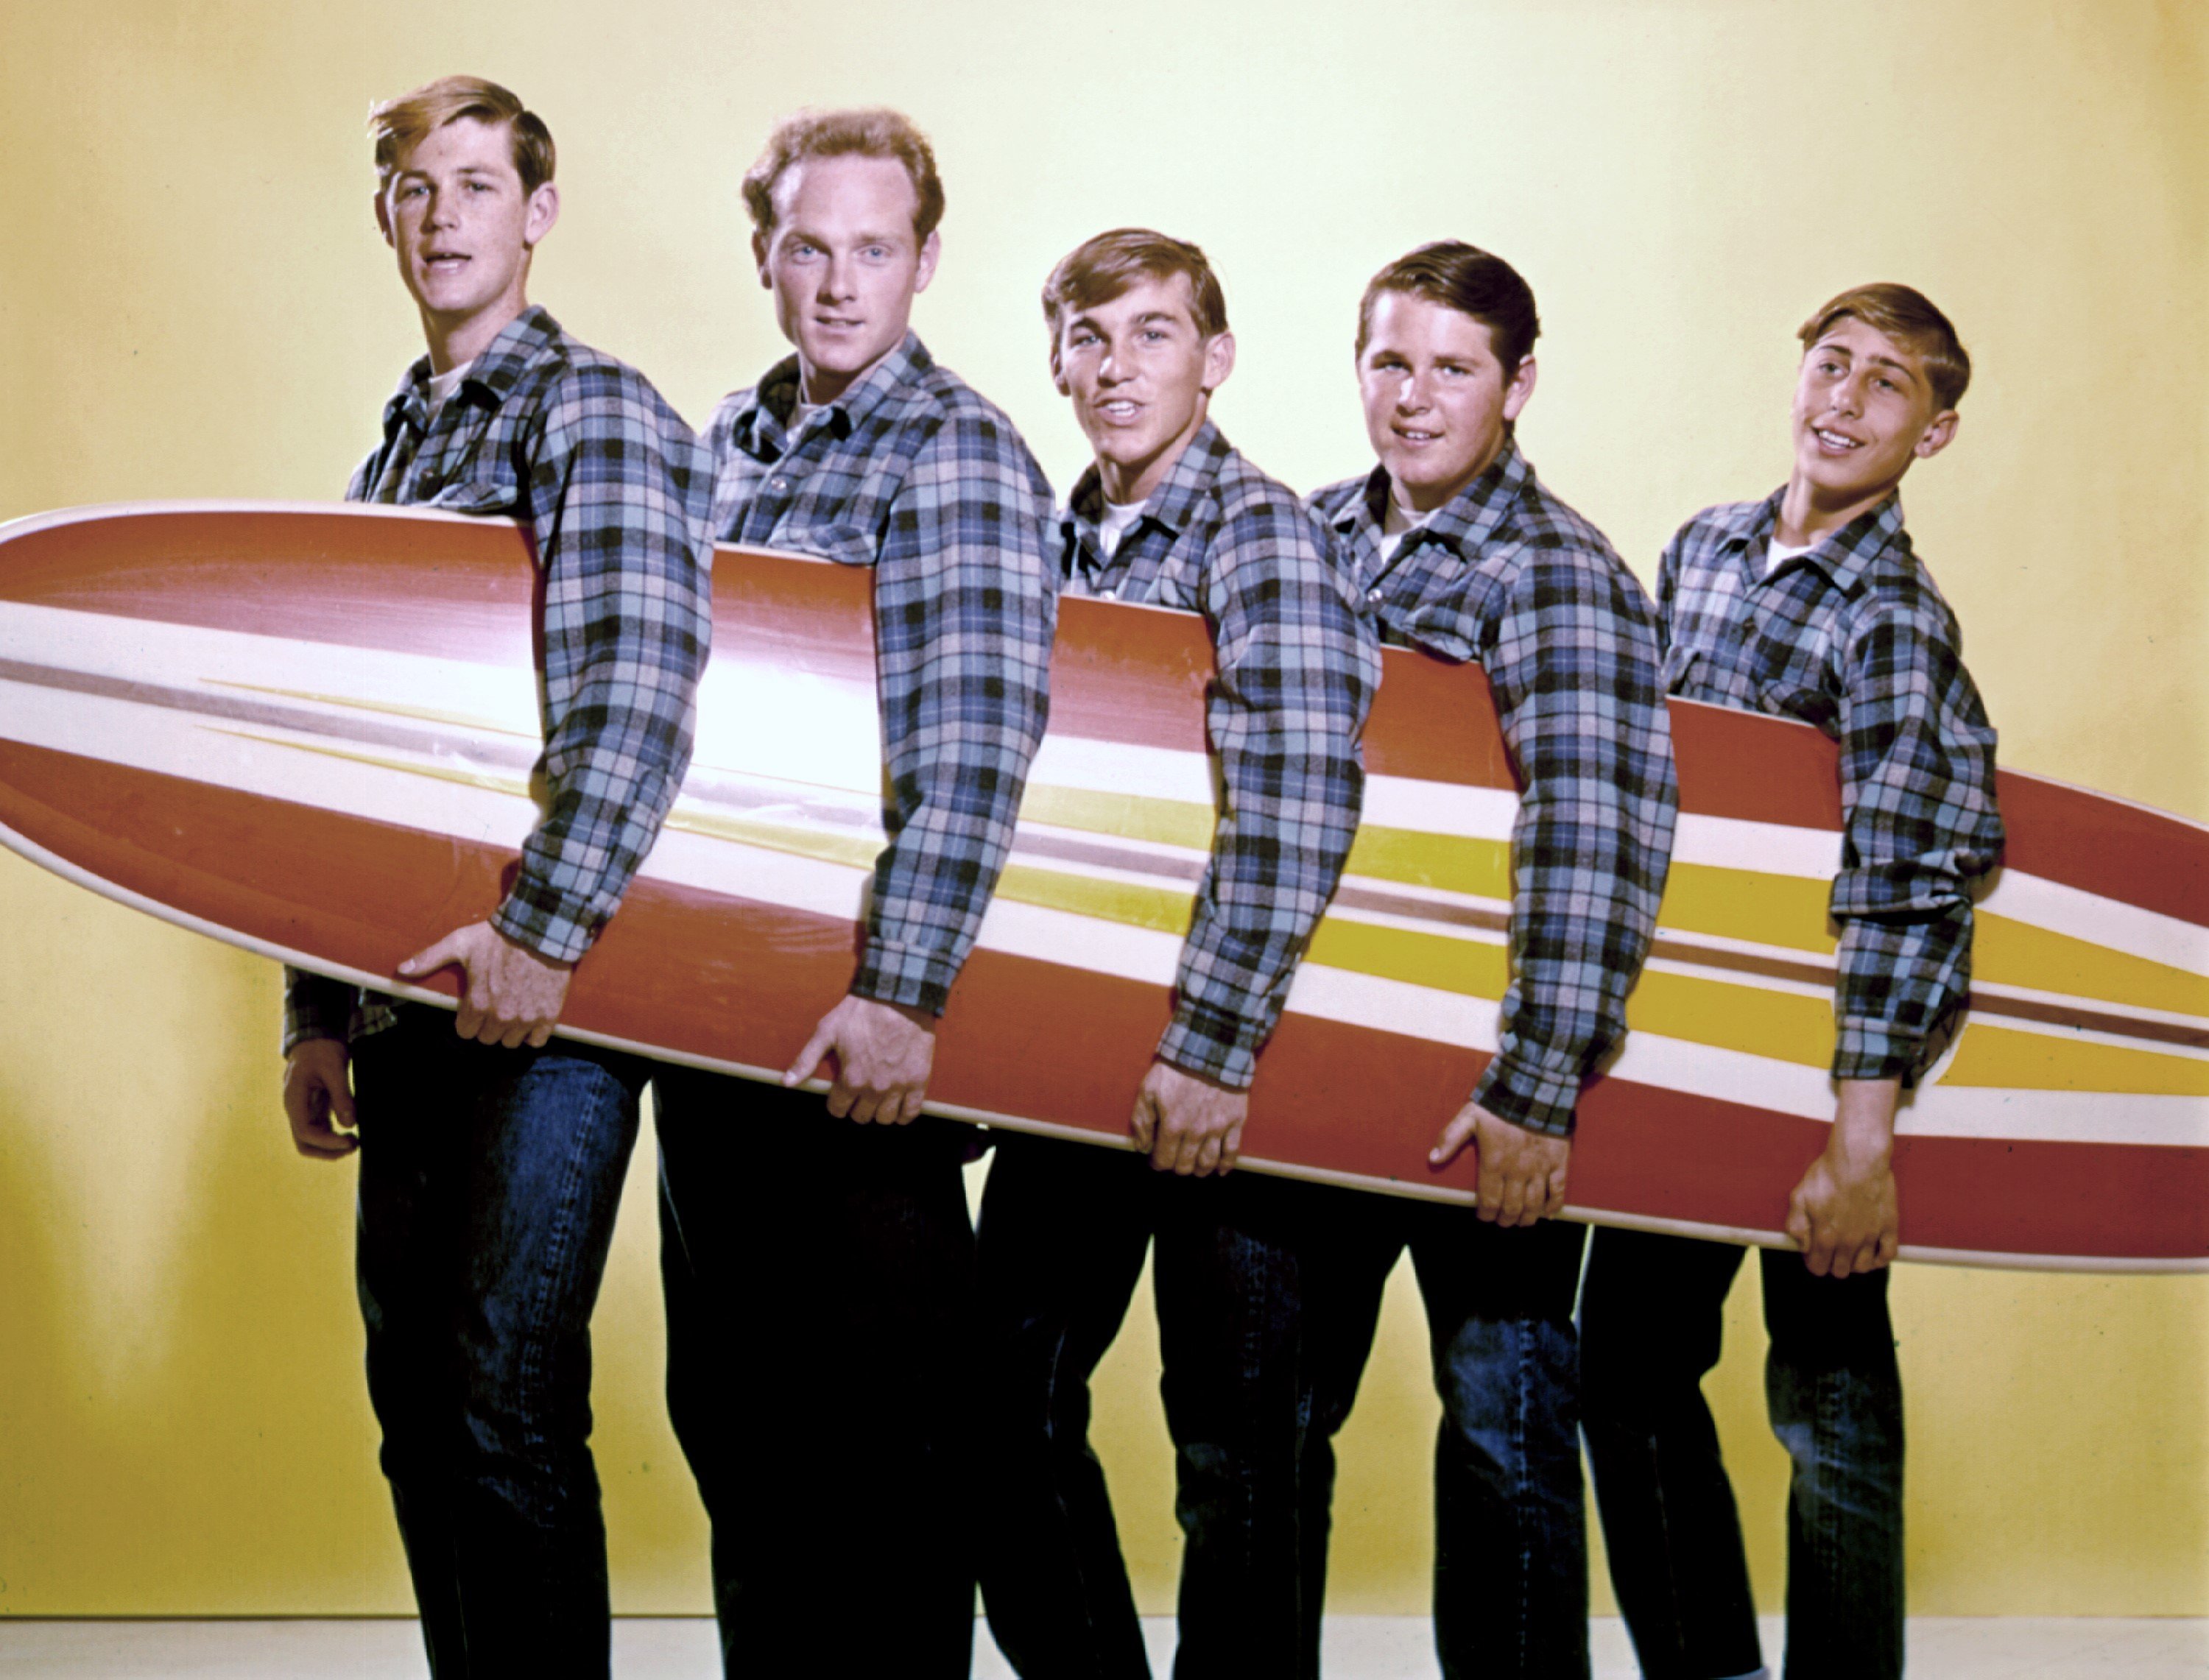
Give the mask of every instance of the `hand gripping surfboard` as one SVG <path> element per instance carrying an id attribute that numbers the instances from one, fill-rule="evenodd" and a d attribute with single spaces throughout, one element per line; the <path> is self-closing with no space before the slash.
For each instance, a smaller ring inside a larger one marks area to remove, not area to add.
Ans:
<path id="1" fill-rule="evenodd" d="M 93 891 L 251 950 L 410 996 L 448 1002 L 452 985 L 397 985 L 397 960 L 494 906 L 535 815 L 534 564 L 515 526 L 431 513 L 355 507 L 145 503 L 43 515 L 0 527 L 0 841 Z M 1905 1257 L 2067 1269 L 2209 1270 L 2209 830 L 2177 818 L 2032 776 L 2002 773 L 2007 863 L 1980 906 L 1968 1022 L 1903 1111 L 1897 1157 Z M 869 574 L 805 558 L 724 548 L 715 560 L 715 639 L 692 772 L 645 870 L 575 979 L 563 1031 L 753 1076 L 775 1076 L 850 979 L 868 870 L 882 841 Z M 1830 1117 L 1833 935 L 1824 910 L 1840 846 L 1833 746 L 1807 726 L 1674 702 L 1682 813 L 1661 924 L 1621 1052 L 1584 1093 L 1570 1183 L 1575 1217 L 1773 1243 Z M 1073 599 L 1062 604 L 1049 737 L 1035 763 L 1012 857 L 942 1027 L 930 1106 L 951 1116 L 1121 1143 L 1134 1092 L 1158 1037 L 1214 811 L 1202 711 L 1210 646 L 1196 617 Z M 1261 1062 L 1243 1145 L 1246 1166 L 1396 1193 L 1470 1201 L 1472 1161 L 1431 1171 L 1424 1153 L 1492 1051 L 1505 978 L 1513 779 L 1482 673 L 1393 649 L 1366 737 L 1368 804 L 1347 872 Z"/>

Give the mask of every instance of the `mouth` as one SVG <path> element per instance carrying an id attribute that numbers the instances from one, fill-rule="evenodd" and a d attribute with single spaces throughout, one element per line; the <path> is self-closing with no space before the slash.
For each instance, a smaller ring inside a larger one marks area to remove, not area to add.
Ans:
<path id="1" fill-rule="evenodd" d="M 863 322 L 853 318 L 816 316 L 813 322 L 816 329 L 834 334 L 849 333 L 859 330 L 864 325 Z"/>
<path id="2" fill-rule="evenodd" d="M 1442 434 L 1432 431 L 1400 425 L 1391 427 L 1394 436 L 1406 444 L 1416 448 L 1427 446 L 1442 441 Z"/>
<path id="3" fill-rule="evenodd" d="M 1094 411 L 1101 418 L 1117 424 L 1128 424 L 1138 418 L 1143 411 L 1143 405 L 1129 399 L 1111 399 L 1095 404 Z"/>
<path id="4" fill-rule="evenodd" d="M 424 263 L 428 271 L 433 274 L 450 274 L 460 272 L 472 259 L 467 254 L 446 250 L 433 250 L 424 254 Z"/>
<path id="5" fill-rule="evenodd" d="M 1812 436 L 1821 449 L 1829 453 L 1845 454 L 1863 447 L 1863 441 L 1827 428 L 1814 426 L 1809 429 Z"/>

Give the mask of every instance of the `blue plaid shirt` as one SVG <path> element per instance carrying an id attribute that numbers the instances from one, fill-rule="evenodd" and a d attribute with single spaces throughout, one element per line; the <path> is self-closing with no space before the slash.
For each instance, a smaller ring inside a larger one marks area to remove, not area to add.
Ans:
<path id="1" fill-rule="evenodd" d="M 533 306 L 499 333 L 434 418 L 429 410 L 430 363 L 425 356 L 410 368 L 383 411 L 383 440 L 354 473 L 346 499 L 516 519 L 527 528 L 543 577 L 541 711 L 545 747 L 533 779 L 545 790 L 544 815 L 524 844 L 518 877 L 491 919 L 502 935 L 553 961 L 580 959 L 615 912 L 677 792 L 691 752 L 695 690 L 710 643 L 710 462 L 686 425 L 639 372 L 569 338 L 545 310 Z M 297 970 L 287 971 L 285 1048 L 310 1037 L 355 1037 L 390 1024 L 389 998 Z"/>
<path id="2" fill-rule="evenodd" d="M 1511 442 L 1477 480 L 1405 538 L 1390 563 L 1380 548 L 1389 483 L 1385 468 L 1317 491 L 1310 500 L 1354 557 L 1367 599 L 1389 635 L 1449 659 L 1482 665 L 1524 790 L 1512 837 L 1511 979 L 1501 1005 L 1498 1050 L 1472 1096 L 1494 1114 L 1541 1134 L 1569 1136 L 1580 1084 L 1625 1031 L 1625 1001 L 1648 952 L 1668 866 L 1677 800 L 1653 615 L 1645 593 L 1600 533 L 1548 491 Z"/>
<path id="3" fill-rule="evenodd" d="M 1765 566 L 1785 490 L 1761 502 L 1712 507 L 1676 534 L 1663 555 L 1658 596 L 1666 642 L 1664 681 L 1672 694 L 1809 721 L 1839 744 L 1844 864 L 1833 883 L 1829 910 L 1840 930 L 1833 1075 L 1839 1078 L 1913 1077 L 1969 990 L 1972 883 L 1995 864 L 2003 841 L 1995 791 L 1995 734 L 1962 659 L 1957 621 L 1911 547 L 1899 497 L 1891 497 L 1767 577 Z"/>
<path id="4" fill-rule="evenodd" d="M 1255 469 L 1207 420 L 1189 443 L 1108 560 L 1098 545 L 1104 494 L 1094 465 L 1079 480 L 1061 524 L 1067 585 L 1083 593 L 1202 612 L 1213 635 L 1217 677 L 1207 700 L 1209 738 L 1220 765 L 1225 798 L 1180 964 L 1173 1016 L 1158 1049 L 1161 1060 L 1240 1090 L 1252 1081 L 1257 1051 L 1275 1027 L 1296 967 L 1333 892 L 1358 824 L 1363 781 L 1358 738 L 1381 673 L 1376 641 L 1360 615 L 1354 583 L 1291 491 Z"/>
<path id="5" fill-rule="evenodd" d="M 706 434 L 717 470 L 713 524 L 725 540 L 792 551 L 875 569 L 877 678 L 888 779 L 883 823 L 889 841 L 876 860 L 863 954 L 851 991 L 861 997 L 942 1013 L 1008 856 L 1028 769 L 1046 725 L 1056 599 L 1044 541 L 1052 509 L 1049 485 L 1012 423 L 951 372 L 936 365 L 915 334 L 904 342 L 832 403 L 792 431 L 800 377 L 797 357 L 779 362 L 756 387 L 725 398 Z"/>

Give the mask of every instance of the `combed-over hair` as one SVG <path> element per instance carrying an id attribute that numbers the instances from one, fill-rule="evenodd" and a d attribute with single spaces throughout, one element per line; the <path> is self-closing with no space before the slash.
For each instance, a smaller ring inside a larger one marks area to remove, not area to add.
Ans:
<path id="1" fill-rule="evenodd" d="M 762 238 L 771 234 L 774 225 L 773 190 L 783 172 L 806 160 L 853 155 L 894 160 L 904 166 L 915 190 L 914 236 L 922 244 L 936 230 L 944 211 L 945 197 L 930 141 L 907 117 L 892 109 L 876 107 L 829 111 L 801 111 L 778 123 L 760 155 L 743 177 L 741 190 L 755 231 Z"/>
<path id="2" fill-rule="evenodd" d="M 515 165 L 527 195 L 554 178 L 557 150 L 546 124 L 506 87 L 476 76 L 445 76 L 371 108 L 369 121 L 380 186 L 387 185 L 398 166 L 399 155 L 435 130 L 464 117 L 508 126 Z"/>
<path id="3" fill-rule="evenodd" d="M 1044 317 L 1056 343 L 1065 316 L 1114 300 L 1143 278 L 1165 280 L 1178 274 L 1189 281 L 1195 324 L 1201 336 L 1208 340 L 1229 329 L 1224 293 L 1207 258 L 1199 246 L 1148 229 L 1119 228 L 1092 237 L 1061 260 L 1046 280 L 1041 297 Z"/>
<path id="4" fill-rule="evenodd" d="M 1854 317 L 1911 350 L 1922 359 L 1936 410 L 1953 410 L 1959 405 L 1970 382 L 1971 358 L 1950 319 L 1923 294 L 1907 286 L 1893 283 L 1875 283 L 1849 288 L 1823 304 L 1799 329 L 1798 337 L 1807 353 L 1843 318 Z"/>
<path id="5" fill-rule="evenodd" d="M 1531 352 L 1540 329 L 1533 294 L 1525 280 L 1505 260 L 1460 241 L 1448 240 L 1427 244 L 1384 266 L 1369 281 L 1360 303 L 1355 354 L 1361 357 L 1369 337 L 1373 311 L 1381 294 L 1393 292 L 1417 296 L 1472 316 L 1490 328 L 1492 347 L 1508 382 Z"/>

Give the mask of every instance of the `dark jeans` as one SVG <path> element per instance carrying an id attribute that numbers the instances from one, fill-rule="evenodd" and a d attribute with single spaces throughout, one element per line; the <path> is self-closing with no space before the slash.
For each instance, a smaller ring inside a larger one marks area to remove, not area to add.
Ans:
<path id="1" fill-rule="evenodd" d="M 1349 1415 L 1371 1346 L 1386 1280 L 1401 1253 L 1410 1249 L 1428 1317 L 1434 1375 L 1443 1410 L 1436 1450 L 1435 1634 L 1442 1672 L 1448 1677 L 1555 1677 L 1582 1680 L 1589 1674 L 1585 1500 L 1578 1446 L 1578 1375 L 1573 1310 L 1586 1232 L 1580 1225 L 1553 1221 L 1508 1230 L 1483 1221 L 1465 1207 L 1328 1188 L 1307 1191 L 1307 1332 L 1316 1376 L 1315 1412 L 1303 1483 L 1317 1506 L 1304 1515 L 1305 1562 L 1315 1600 L 1325 1577 L 1326 1499 L 1333 1480 L 1332 1438 Z"/>
<path id="2" fill-rule="evenodd" d="M 1608 1229 L 1595 1237 L 1582 1304 L 1586 1439 L 1615 1589 L 1645 1673 L 1653 1680 L 1707 1680 L 1755 1672 L 1762 1663 L 1737 1511 L 1700 1382 L 1721 1355 L 1722 1308 L 1746 1250 L 1730 1244 Z M 1794 1250 L 1763 1249 L 1760 1260 L 1769 1346 L 1766 1385 L 1771 1427 L 1793 1460 L 1789 1508 L 1786 1680 L 1879 1680 L 1901 1675 L 1903 1657 L 1902 1404 L 1884 1269 L 1842 1280 L 1814 1276 Z"/>
<path id="3" fill-rule="evenodd" d="M 982 1582 L 993 1636 L 1019 1673 L 1033 1680 L 1149 1674 L 1103 1472 L 1087 1442 L 1091 1376 L 1123 1322 L 1154 1237 L 1165 1418 L 1177 1450 L 1177 1515 L 1185 1535 L 1176 1677 L 1315 1675 L 1319 1607 L 1300 1549 L 1310 1386 L 1302 1352 L 1297 1227 L 1302 1187 L 1245 1172 L 1197 1180 L 1155 1172 L 1141 1155 L 1044 1138 L 1001 1134 L 985 1191 L 979 1245 L 990 1434 Z"/>
<path id="4" fill-rule="evenodd" d="M 609 1594 L 599 1484 L 589 1448 L 590 1317 L 601 1281 L 621 1187 L 636 1135 L 642 1063 L 557 1039 L 544 1050 L 502 1050 L 459 1039 L 450 1011 L 401 1005 L 398 1024 L 356 1045 L 352 1059 L 360 1123 L 357 1268 L 371 1401 L 384 1433 L 380 1461 L 392 1489 L 433 1674 L 444 1680 L 501 1676 L 605 1676 L 609 1665 Z"/>
<path id="5" fill-rule="evenodd" d="M 966 1677 L 972 1641 L 972 1234 L 960 1171 L 971 1128 L 928 1117 L 906 1127 L 863 1126 L 828 1115 L 822 1095 L 664 1066 L 654 1070 L 670 1413 L 713 1524 L 713 1574 L 725 1671 L 728 1675 Z"/>

